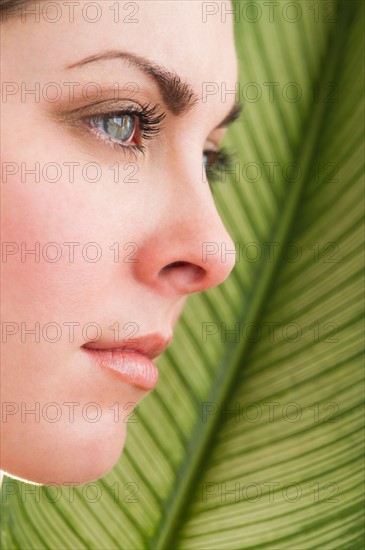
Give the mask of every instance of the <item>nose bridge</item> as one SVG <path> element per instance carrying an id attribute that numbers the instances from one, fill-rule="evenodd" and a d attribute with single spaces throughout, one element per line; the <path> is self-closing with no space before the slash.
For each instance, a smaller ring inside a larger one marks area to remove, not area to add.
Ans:
<path id="1" fill-rule="evenodd" d="M 224 243 L 228 246 L 233 242 L 224 225 L 216 206 L 207 180 L 203 180 L 202 164 L 191 162 L 181 174 L 179 179 L 173 187 L 173 193 L 168 196 L 165 204 L 166 222 L 172 229 L 174 237 L 181 248 L 179 252 L 199 251 L 197 262 L 207 263 L 213 258 L 214 254 L 209 254 L 203 257 L 203 251 L 209 243 L 215 243 L 215 251 Z"/>
<path id="2" fill-rule="evenodd" d="M 192 243 L 196 243 L 197 239 L 201 237 L 203 241 L 214 238 L 226 241 L 231 239 L 225 227 L 214 202 L 207 178 L 204 171 L 203 162 L 197 162 L 197 158 L 201 158 L 198 154 L 194 155 L 190 154 L 189 158 L 181 159 L 172 176 L 175 180 L 176 184 L 172 186 L 173 194 L 167 199 L 171 202 L 169 206 L 169 212 L 174 212 L 174 219 L 175 223 L 180 225 L 186 232 L 186 236 L 191 236 Z"/>
<path id="3" fill-rule="evenodd" d="M 198 248 L 200 256 L 198 260 L 205 264 L 218 259 L 222 243 L 228 244 L 231 240 L 217 209 L 209 190 L 205 193 L 199 193 L 187 199 L 186 204 L 182 204 L 180 213 L 179 222 L 182 228 L 188 223 L 191 230 L 186 234 L 187 238 L 186 244 L 190 248 Z"/>
<path id="4" fill-rule="evenodd" d="M 196 170 L 192 179 L 192 171 L 186 170 L 185 178 L 167 186 L 167 190 L 158 207 L 152 228 L 140 251 L 139 260 L 135 267 L 137 275 L 152 284 L 159 286 L 163 278 L 171 283 L 170 288 L 174 287 L 181 293 L 187 293 L 197 292 L 217 285 L 224 281 L 231 271 L 235 262 L 234 245 L 221 219 L 214 202 L 207 182 L 202 181 L 200 172 Z M 186 181 L 186 172 L 189 172 L 191 180 Z"/>

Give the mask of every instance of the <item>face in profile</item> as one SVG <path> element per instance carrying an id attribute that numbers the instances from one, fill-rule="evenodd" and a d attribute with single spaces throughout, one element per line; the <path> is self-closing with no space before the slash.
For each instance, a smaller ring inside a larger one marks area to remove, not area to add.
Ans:
<path id="1" fill-rule="evenodd" d="M 101 477 L 116 464 L 125 442 L 127 418 L 134 408 L 158 383 L 157 358 L 172 340 L 174 326 L 189 295 L 223 283 L 235 263 L 231 255 L 223 262 L 220 254 L 205 254 L 207 242 L 232 250 L 233 245 L 216 210 L 209 184 L 204 175 L 204 161 L 218 156 L 219 147 L 235 105 L 232 93 L 222 100 L 220 91 L 203 98 L 208 82 L 233 90 L 237 79 L 232 22 L 216 17 L 203 21 L 203 3 L 152 1 L 129 3 L 136 11 L 102 0 L 100 18 L 76 8 L 71 12 L 60 2 L 60 11 L 52 6 L 38 17 L 13 15 L 1 26 L 2 96 L 1 112 L 2 212 L 2 324 L 1 391 L 2 404 L 1 447 L 1 469 L 13 476 L 38 483 L 82 483 Z"/>

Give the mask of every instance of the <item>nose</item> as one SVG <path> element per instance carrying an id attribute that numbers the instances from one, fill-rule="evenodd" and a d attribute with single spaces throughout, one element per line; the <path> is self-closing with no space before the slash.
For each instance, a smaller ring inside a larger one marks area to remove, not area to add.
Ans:
<path id="1" fill-rule="evenodd" d="M 147 238 L 145 238 L 139 250 L 138 260 L 134 265 L 135 277 L 142 283 L 166 295 L 186 295 L 208 289 L 218 285 L 226 279 L 235 265 L 235 246 L 220 218 L 207 183 L 202 184 L 198 179 L 194 187 L 190 187 L 190 191 L 185 187 L 184 191 L 169 193 L 159 205 L 157 214 L 153 213 L 154 222 Z"/>

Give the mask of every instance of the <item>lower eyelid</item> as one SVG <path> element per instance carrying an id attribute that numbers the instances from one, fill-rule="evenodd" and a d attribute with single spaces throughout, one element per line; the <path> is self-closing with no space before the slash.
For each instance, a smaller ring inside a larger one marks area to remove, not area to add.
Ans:
<path id="1" fill-rule="evenodd" d="M 88 125 L 88 132 L 94 135 L 98 141 L 102 141 L 105 146 L 109 147 L 113 150 L 123 154 L 124 156 L 131 155 L 135 161 L 137 158 L 140 153 L 143 157 L 145 154 L 145 148 L 142 144 L 138 144 L 127 142 L 124 144 L 113 139 L 103 132 L 96 128 L 94 128 Z"/>

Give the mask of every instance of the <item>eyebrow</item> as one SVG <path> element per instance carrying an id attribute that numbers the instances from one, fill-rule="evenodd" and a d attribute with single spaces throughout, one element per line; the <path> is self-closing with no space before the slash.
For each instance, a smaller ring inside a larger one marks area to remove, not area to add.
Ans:
<path id="1" fill-rule="evenodd" d="M 172 113 L 177 116 L 184 114 L 191 110 L 200 99 L 189 84 L 181 79 L 175 72 L 168 70 L 162 66 L 155 63 L 142 56 L 137 55 L 129 52 L 111 50 L 106 52 L 89 56 L 81 60 L 66 66 L 66 70 L 84 66 L 93 62 L 114 59 L 120 59 L 127 60 L 129 64 L 134 66 L 150 76 L 156 81 L 166 105 Z M 215 128 L 226 128 L 238 118 L 244 106 L 235 102 L 231 110 L 221 123 Z"/>

